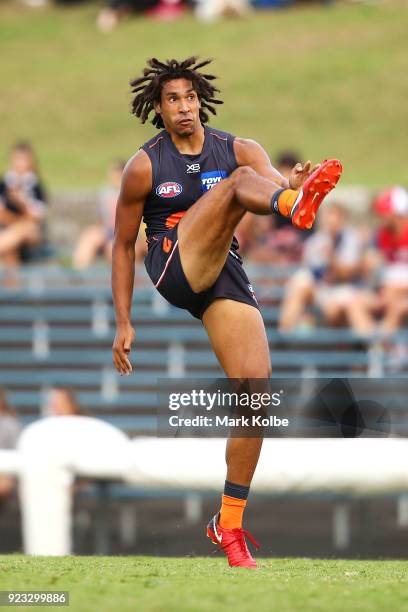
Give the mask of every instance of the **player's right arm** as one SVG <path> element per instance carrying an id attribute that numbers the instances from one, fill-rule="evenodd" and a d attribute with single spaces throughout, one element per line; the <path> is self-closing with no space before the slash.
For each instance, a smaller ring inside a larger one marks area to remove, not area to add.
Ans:
<path id="1" fill-rule="evenodd" d="M 134 280 L 135 254 L 135 245 L 143 213 L 145 200 L 152 187 L 152 171 L 150 159 L 144 151 L 140 150 L 136 155 L 131 158 L 124 169 L 121 187 L 116 210 L 115 232 L 113 244 L 112 259 L 112 289 L 116 322 L 116 333 L 113 345 L 113 362 L 118 372 L 122 374 L 129 374 L 133 369 L 128 357 L 135 333 L 131 323 L 131 309 Z"/>

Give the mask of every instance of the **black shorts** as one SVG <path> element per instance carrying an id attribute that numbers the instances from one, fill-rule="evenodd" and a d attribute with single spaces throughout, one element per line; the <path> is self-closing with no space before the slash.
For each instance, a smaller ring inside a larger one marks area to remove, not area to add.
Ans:
<path id="1" fill-rule="evenodd" d="M 182 269 L 178 247 L 177 226 L 162 235 L 152 238 L 145 261 L 145 267 L 153 283 L 163 297 L 174 306 L 187 310 L 195 317 L 201 319 L 205 310 L 215 299 L 226 298 L 236 301 L 245 303 L 258 308 L 258 303 L 250 282 L 243 268 L 239 255 L 231 250 L 216 282 L 208 289 L 199 293 L 193 292 Z"/>

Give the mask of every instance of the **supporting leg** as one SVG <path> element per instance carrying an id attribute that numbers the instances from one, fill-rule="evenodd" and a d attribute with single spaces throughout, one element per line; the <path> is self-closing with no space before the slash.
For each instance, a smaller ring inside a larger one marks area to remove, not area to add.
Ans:
<path id="1" fill-rule="evenodd" d="M 263 322 L 260 312 L 255 308 L 246 304 L 224 299 L 220 299 L 213 302 L 204 314 L 203 321 L 215 353 L 228 378 L 243 379 L 269 379 L 271 372 L 269 349 Z M 263 438 L 244 438 L 232 437 L 228 439 L 226 451 L 227 475 L 227 481 L 245 486 L 250 485 L 260 454 Z"/>

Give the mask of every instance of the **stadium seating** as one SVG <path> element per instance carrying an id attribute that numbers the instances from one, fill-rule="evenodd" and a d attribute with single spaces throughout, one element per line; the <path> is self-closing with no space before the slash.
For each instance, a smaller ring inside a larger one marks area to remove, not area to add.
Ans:
<path id="1" fill-rule="evenodd" d="M 139 272 L 135 282 L 134 311 L 136 338 L 132 359 L 135 371 L 130 377 L 120 377 L 113 369 L 111 351 L 114 328 L 114 313 L 109 282 L 109 270 L 103 266 L 80 273 L 56 266 L 34 267 L 23 269 L 19 289 L 0 289 L 0 385 L 5 386 L 11 404 L 15 406 L 25 424 L 37 418 L 46 393 L 51 386 L 66 386 L 74 390 L 81 405 L 89 414 L 103 418 L 132 434 L 151 432 L 154 427 L 154 411 L 157 395 L 157 379 L 161 377 L 215 378 L 222 375 L 201 323 L 182 310 L 169 306 L 151 286 L 144 272 Z M 384 371 L 384 357 L 376 344 L 367 343 L 346 329 L 320 328 L 301 333 L 282 335 L 276 329 L 283 284 L 292 270 L 283 268 L 274 270 L 260 266 L 249 266 L 249 272 L 260 300 L 272 356 L 273 372 L 275 377 L 327 377 L 380 376 Z"/>

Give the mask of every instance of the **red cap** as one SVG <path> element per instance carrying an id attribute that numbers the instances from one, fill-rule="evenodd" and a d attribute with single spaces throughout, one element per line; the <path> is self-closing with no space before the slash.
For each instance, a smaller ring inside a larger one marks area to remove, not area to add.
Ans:
<path id="1" fill-rule="evenodd" d="M 408 193 L 403 187 L 395 187 L 385 191 L 378 196 L 374 202 L 374 209 L 377 214 L 381 216 L 391 214 L 408 215 Z"/>

